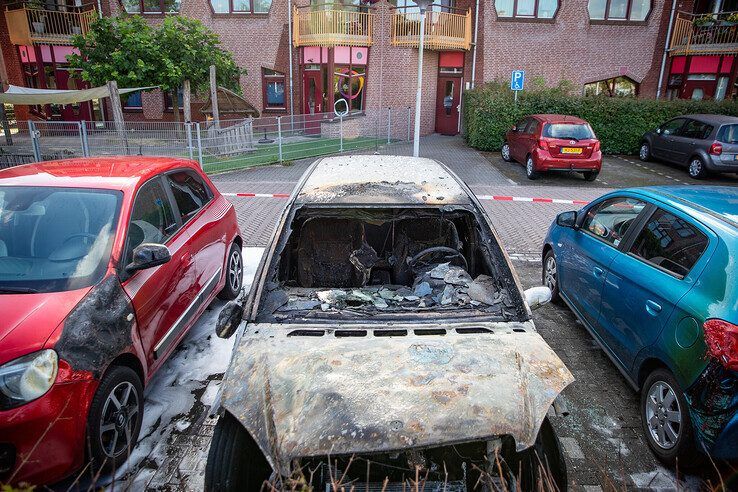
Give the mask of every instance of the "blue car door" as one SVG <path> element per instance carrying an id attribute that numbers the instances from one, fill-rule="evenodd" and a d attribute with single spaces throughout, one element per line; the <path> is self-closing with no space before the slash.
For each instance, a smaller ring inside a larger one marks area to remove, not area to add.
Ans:
<path id="1" fill-rule="evenodd" d="M 579 228 L 571 231 L 568 244 L 562 244 L 563 252 L 560 256 L 560 280 L 565 297 L 583 320 L 599 335 L 600 331 L 596 325 L 599 315 L 602 292 L 606 275 L 611 263 L 618 253 L 618 248 L 626 231 L 644 207 L 644 203 L 629 196 L 616 196 L 596 203 L 587 210 Z"/>
<path id="2" fill-rule="evenodd" d="M 697 263 L 709 244 L 710 231 L 676 211 L 657 207 L 649 207 L 644 224 L 624 245 L 624 252 L 618 255 L 612 263 L 606 279 L 602 299 L 601 314 L 598 324 L 602 329 L 605 342 L 624 367 L 630 371 L 640 350 L 654 343 L 670 317 L 680 299 L 690 290 L 704 267 L 705 262 Z"/>

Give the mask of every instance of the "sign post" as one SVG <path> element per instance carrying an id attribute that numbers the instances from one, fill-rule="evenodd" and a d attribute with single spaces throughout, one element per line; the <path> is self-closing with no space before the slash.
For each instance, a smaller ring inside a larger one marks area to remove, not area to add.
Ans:
<path id="1" fill-rule="evenodd" d="M 523 90 L 524 86 L 525 78 L 525 70 L 513 70 L 511 76 L 510 90 L 514 91 L 515 99 L 515 103 L 517 103 L 518 92 Z"/>

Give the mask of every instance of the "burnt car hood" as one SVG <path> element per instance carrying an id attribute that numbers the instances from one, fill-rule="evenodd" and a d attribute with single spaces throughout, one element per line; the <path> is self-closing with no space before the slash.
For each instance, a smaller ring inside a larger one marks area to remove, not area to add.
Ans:
<path id="1" fill-rule="evenodd" d="M 272 465 L 288 468 L 290 459 L 311 456 L 378 453 L 409 448 L 432 447 L 509 435 L 515 439 L 517 450 L 523 450 L 534 444 L 540 426 L 553 400 L 574 379 L 565 365 L 534 329 L 532 322 L 437 325 L 392 325 L 391 330 L 406 330 L 408 335 L 385 337 L 365 326 L 359 336 L 348 336 L 335 324 L 323 326 L 305 325 L 249 324 L 235 346 L 233 357 L 221 390 L 221 405 L 245 426 Z M 445 331 L 445 335 L 418 334 L 428 329 Z M 355 324 L 351 329 L 363 329 Z"/>

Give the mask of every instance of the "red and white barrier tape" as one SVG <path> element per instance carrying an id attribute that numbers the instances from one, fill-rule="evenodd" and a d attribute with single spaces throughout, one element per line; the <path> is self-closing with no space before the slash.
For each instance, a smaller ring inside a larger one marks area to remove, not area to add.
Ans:
<path id="1" fill-rule="evenodd" d="M 551 198 L 533 197 L 503 196 L 501 195 L 476 195 L 479 200 L 520 202 L 539 203 L 567 204 L 572 205 L 585 205 L 590 202 L 583 200 L 575 200 Z M 221 193 L 225 196 L 239 197 L 272 198 L 289 198 L 290 194 L 280 193 L 273 194 L 255 193 Z"/>

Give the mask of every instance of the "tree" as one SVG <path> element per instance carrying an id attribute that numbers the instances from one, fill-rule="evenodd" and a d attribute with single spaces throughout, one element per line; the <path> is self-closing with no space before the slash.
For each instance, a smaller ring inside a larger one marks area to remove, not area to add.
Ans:
<path id="1" fill-rule="evenodd" d="M 194 91 L 203 91 L 208 85 L 210 65 L 216 65 L 218 84 L 240 93 L 239 75 L 246 72 L 237 66 L 231 53 L 221 48 L 219 37 L 197 20 L 181 17 L 167 17 L 159 27 L 153 28 L 139 15 L 109 18 L 104 17 L 93 22 L 85 36 L 75 36 L 73 43 L 81 53 L 67 57 L 71 67 L 81 70 L 81 78 L 95 86 L 103 85 L 110 80 L 116 80 L 121 87 L 158 86 L 171 94 L 175 113 L 175 120 L 180 121 L 178 90 L 185 80 L 189 80 Z"/>

